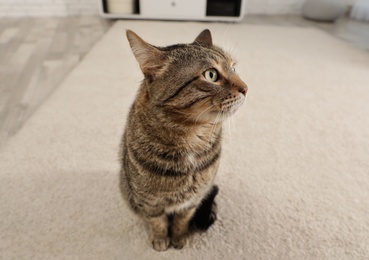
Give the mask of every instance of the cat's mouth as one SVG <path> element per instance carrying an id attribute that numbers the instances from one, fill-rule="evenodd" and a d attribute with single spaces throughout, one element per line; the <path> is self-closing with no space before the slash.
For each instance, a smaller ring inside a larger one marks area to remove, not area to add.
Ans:
<path id="1" fill-rule="evenodd" d="M 241 106 L 244 102 L 247 96 L 240 95 L 238 96 L 229 97 L 222 100 L 215 100 L 211 101 L 209 100 L 201 106 L 201 109 L 196 109 L 196 111 L 202 111 L 192 115 L 195 123 L 200 123 L 209 122 L 218 123 L 223 121 L 234 114 Z"/>
<path id="2" fill-rule="evenodd" d="M 236 98 L 228 99 L 222 102 L 220 106 L 221 110 L 226 112 L 230 112 L 232 113 L 236 112 L 239 108 L 244 102 L 245 98 L 243 97 L 238 97 Z"/>
<path id="3" fill-rule="evenodd" d="M 221 102 L 216 110 L 212 112 L 213 116 L 215 116 L 215 121 L 220 122 L 233 115 L 241 106 L 244 102 L 246 98 L 243 96 L 238 96 L 240 97 L 230 98 L 225 100 Z"/>

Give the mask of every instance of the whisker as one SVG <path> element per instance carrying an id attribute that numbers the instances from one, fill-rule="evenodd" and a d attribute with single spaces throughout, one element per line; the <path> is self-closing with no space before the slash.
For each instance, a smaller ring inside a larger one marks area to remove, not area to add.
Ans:
<path id="1" fill-rule="evenodd" d="M 238 130 L 236 126 L 235 120 L 233 116 L 230 117 L 231 121 L 230 122 L 232 126 L 232 131 L 233 129 L 236 133 L 236 137 L 238 133 Z"/>
<path id="2" fill-rule="evenodd" d="M 228 33 L 228 31 L 230 27 L 230 25 L 227 25 L 226 29 L 225 29 L 223 34 L 223 38 L 222 47 L 223 45 L 225 49 L 229 49 L 224 45 L 226 45 L 225 43 L 225 39 L 228 39 L 228 37 L 226 37 Z M 229 41 L 227 41 L 227 45 L 229 45 Z"/>
<path id="3" fill-rule="evenodd" d="M 203 114 L 208 110 L 214 107 L 216 105 L 214 104 L 209 107 L 205 109 L 197 116 L 195 120 L 195 125 L 202 114 Z"/>
<path id="4" fill-rule="evenodd" d="M 220 111 L 218 111 L 217 115 L 213 122 L 213 124 L 211 128 L 210 132 L 208 136 L 208 143 L 210 143 L 211 138 L 213 134 L 214 129 L 215 131 L 215 126 L 217 125 L 217 121 L 219 116 L 222 112 L 222 110 Z"/>
<path id="5" fill-rule="evenodd" d="M 193 115 L 193 113 L 184 111 L 183 109 L 175 109 L 175 112 L 179 114 L 181 114 L 187 116 L 185 120 L 182 122 L 185 122 L 190 119 Z M 206 111 L 206 110 L 212 108 L 210 107 L 206 109 L 201 113 L 200 114 L 199 116 Z"/>
<path id="6" fill-rule="evenodd" d="M 231 122 L 229 118 L 227 119 L 228 123 L 229 131 L 230 141 L 232 141 L 232 133 Z"/>
<path id="7" fill-rule="evenodd" d="M 214 121 L 213 120 L 213 125 L 210 132 L 208 139 L 209 144 L 210 142 L 210 140 L 216 128 L 216 127 L 219 123 L 220 122 L 224 120 L 224 116 L 223 111 L 224 113 L 224 108 L 221 108 L 221 109 L 218 113 Z M 218 122 L 218 120 L 219 116 L 220 118 Z"/>
<path id="8" fill-rule="evenodd" d="M 229 51 L 229 53 L 233 56 L 234 53 L 233 53 L 235 49 L 236 45 L 237 46 L 239 39 L 240 35 L 239 37 L 239 33 L 238 35 L 237 33 L 236 40 L 232 41 L 234 42 L 233 46 Z"/>

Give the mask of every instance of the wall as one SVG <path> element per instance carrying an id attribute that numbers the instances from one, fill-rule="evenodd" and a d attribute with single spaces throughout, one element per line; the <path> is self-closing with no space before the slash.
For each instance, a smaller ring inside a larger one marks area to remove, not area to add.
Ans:
<path id="1" fill-rule="evenodd" d="M 0 0 L 0 17 L 9 16 L 57 16 L 80 15 L 84 15 L 99 14 L 99 0 Z M 300 10 L 302 5 L 305 0 L 246 0 L 245 9 L 246 14 L 300 14 Z M 351 4 L 356 0 L 342 0 L 347 4 Z"/>
<path id="2" fill-rule="evenodd" d="M 246 0 L 245 13 L 248 14 L 301 14 L 301 8 L 303 4 L 306 0 Z M 341 1 L 348 6 L 352 6 L 356 0 L 335 0 L 337 1 Z"/>
<path id="3" fill-rule="evenodd" d="M 300 11 L 302 5 L 305 0 L 246 0 L 245 11 L 246 14 L 299 14 L 302 12 Z"/>

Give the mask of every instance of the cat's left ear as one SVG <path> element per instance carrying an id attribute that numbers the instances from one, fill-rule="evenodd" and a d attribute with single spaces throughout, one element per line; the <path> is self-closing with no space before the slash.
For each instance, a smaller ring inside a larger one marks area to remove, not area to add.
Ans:
<path id="1" fill-rule="evenodd" d="M 153 79 L 158 75 L 163 66 L 164 52 L 146 42 L 131 30 L 127 30 L 126 33 L 130 46 L 135 57 L 139 64 L 141 69 L 145 76 L 149 77 Z"/>
<path id="2" fill-rule="evenodd" d="M 196 44 L 204 45 L 209 47 L 212 46 L 212 37 L 210 31 L 211 30 L 206 29 L 200 33 L 195 40 L 194 43 L 194 44 L 198 43 Z"/>

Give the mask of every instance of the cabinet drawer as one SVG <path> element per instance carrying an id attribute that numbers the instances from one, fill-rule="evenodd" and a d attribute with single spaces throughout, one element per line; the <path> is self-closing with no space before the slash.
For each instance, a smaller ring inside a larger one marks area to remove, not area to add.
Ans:
<path id="1" fill-rule="evenodd" d="M 206 0 L 140 0 L 140 11 L 141 15 L 150 18 L 177 18 L 198 19 L 203 18 L 206 14 Z"/>

